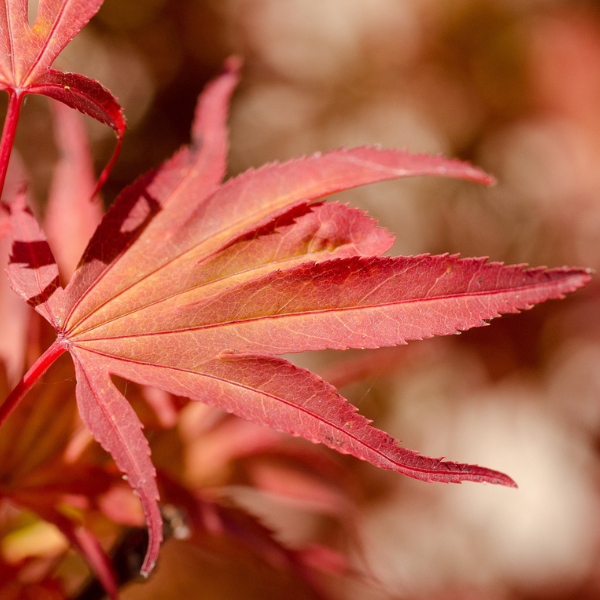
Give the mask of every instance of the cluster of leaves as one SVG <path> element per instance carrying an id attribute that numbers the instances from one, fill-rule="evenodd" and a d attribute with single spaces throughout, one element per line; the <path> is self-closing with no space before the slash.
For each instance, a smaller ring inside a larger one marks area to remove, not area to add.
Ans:
<path id="1" fill-rule="evenodd" d="M 135 508 L 119 512 L 124 484 L 121 473 L 139 498 L 148 528 L 148 546 L 140 572 L 150 574 L 158 555 L 164 528 L 159 501 L 186 513 L 189 523 L 184 534 L 198 537 L 216 527 L 302 572 L 307 581 L 310 558 L 291 552 L 271 539 L 270 533 L 242 513 L 222 504 L 185 482 L 180 472 L 154 448 L 154 464 L 141 422 L 175 446 L 183 444 L 165 434 L 178 422 L 190 399 L 423 481 L 480 481 L 511 486 L 516 484 L 506 475 L 483 467 L 429 458 L 399 446 L 398 441 L 371 426 L 330 384 L 280 356 L 306 350 L 388 347 L 436 335 L 447 335 L 485 324 L 501 314 L 519 311 L 550 298 L 560 298 L 588 282 L 590 273 L 580 269 L 528 269 L 455 256 L 384 257 L 394 238 L 362 212 L 339 203 L 320 200 L 331 193 L 378 181 L 418 175 L 448 176 L 488 184 L 493 180 L 478 169 L 459 161 L 407 152 L 358 147 L 251 170 L 222 184 L 227 152 L 226 111 L 240 71 L 235 59 L 200 97 L 192 129 L 192 144 L 124 190 L 102 218 L 82 162 L 87 150 L 70 117 L 60 112 L 58 144 L 63 150 L 43 229 L 27 206 L 25 189 L 8 199 L 4 230 L 13 236 L 8 272 L 11 287 L 53 327 L 55 340 L 37 317 L 31 317 L 30 346 L 43 351 L 0 407 L 1 424 L 56 360 L 55 375 L 70 391 L 37 386 L 24 402 L 31 408 L 15 413 L 3 428 L 0 447 L 12 460 L 3 462 L 0 494 L 58 527 L 86 558 L 111 598 L 118 595 L 118 580 L 94 530 L 106 518 L 122 524 L 139 524 Z M 2 86 L 10 95 L 0 150 L 0 173 L 4 182 L 22 97 L 29 93 L 46 94 L 113 127 L 121 139 L 125 127 L 119 104 L 100 83 L 49 68 L 57 55 L 99 8 L 101 0 L 41 0 L 34 26 L 29 26 L 25 0 L 4 0 L 0 36 Z M 78 260 L 76 244 L 71 244 L 64 228 L 69 211 L 95 231 Z M 69 380 L 74 365 L 76 384 L 74 392 L 84 428 L 76 428 L 64 398 L 74 393 Z M 241 431 L 228 431 L 236 453 L 245 453 Z M 48 445 L 30 454 L 31 440 L 41 435 Z M 98 447 L 89 444 L 90 436 L 113 457 L 117 471 Z M 132 383 L 126 399 L 116 377 Z M 68 351 L 73 363 L 57 358 Z M 47 579 L 48 590 L 60 584 Z M 279 443 L 267 437 L 266 447 Z"/>

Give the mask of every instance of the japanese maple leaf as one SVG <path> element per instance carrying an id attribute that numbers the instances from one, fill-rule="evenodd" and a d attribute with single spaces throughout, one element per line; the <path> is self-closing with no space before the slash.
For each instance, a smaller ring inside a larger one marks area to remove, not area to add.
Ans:
<path id="1" fill-rule="evenodd" d="M 220 185 L 225 169 L 227 103 L 238 78 L 233 63 L 201 96 L 192 130 L 193 144 L 124 191 L 100 223 L 67 287 L 60 288 L 57 268 L 45 237 L 20 198 L 12 206 L 14 242 L 9 273 L 12 287 L 54 326 L 59 336 L 0 409 L 5 414 L 57 355 L 69 350 L 77 375 L 76 397 L 81 417 L 96 440 L 111 454 L 142 502 L 151 536 L 142 572 L 148 574 L 157 556 L 161 537 L 158 493 L 148 445 L 133 409 L 111 380 L 112 375 L 201 401 L 248 419 L 424 481 L 458 482 L 469 480 L 515 486 L 510 477 L 488 469 L 425 457 L 399 446 L 397 440 L 374 428 L 324 380 L 278 356 L 285 353 L 326 349 L 373 348 L 460 331 L 485 324 L 487 320 L 575 290 L 589 281 L 589 273 L 580 269 L 532 269 L 452 256 L 385 257 L 393 238 L 360 211 L 340 204 L 314 202 L 330 193 L 368 183 L 413 175 L 441 175 L 488 183 L 491 179 L 473 166 L 443 158 L 366 147 L 332 152 L 251 170 Z"/>
<path id="2" fill-rule="evenodd" d="M 111 160 L 101 176 L 98 185 L 105 179 L 117 155 L 125 128 L 125 120 L 119 103 L 109 91 L 98 82 L 79 74 L 63 72 L 50 68 L 55 59 L 71 40 L 99 9 L 104 0 L 40 0 L 34 26 L 29 26 L 28 13 L 28 0 L 1 0 L 0 5 L 0 89 L 8 91 L 10 98 L 9 108 L 6 119 L 5 129 L 12 137 L 16 128 L 16 122 L 22 99 L 28 93 L 41 94 L 58 100 L 112 127 L 118 135 L 117 147 Z M 10 152 L 10 144 L 3 144 L 2 152 Z M 8 164 L 8 157 L 3 155 L 1 164 Z"/>

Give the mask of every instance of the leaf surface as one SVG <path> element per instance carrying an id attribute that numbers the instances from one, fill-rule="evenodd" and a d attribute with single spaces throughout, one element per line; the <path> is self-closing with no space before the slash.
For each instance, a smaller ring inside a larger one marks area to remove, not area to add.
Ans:
<path id="1" fill-rule="evenodd" d="M 302 205 L 332 193 L 369 183 L 417 175 L 449 176 L 490 183 L 492 179 L 470 165 L 434 156 L 411 155 L 404 151 L 359 148 L 339 151 L 280 164 L 269 165 L 257 171 L 249 171 L 230 181 L 212 193 L 202 195 L 204 174 L 193 162 L 180 180 L 174 180 L 181 163 L 190 160 L 194 147 L 177 155 L 156 177 L 143 179 L 124 192 L 92 239 L 80 270 L 66 292 L 68 300 L 72 305 L 72 320 L 81 320 L 85 315 L 138 283 L 153 289 L 156 279 L 169 279 L 159 271 L 164 269 L 172 273 L 184 272 L 188 265 L 204 261 L 240 238 L 258 231 L 275 219 Z M 149 253 L 147 249 L 161 243 L 161 254 Z M 92 279 L 96 279 L 93 296 L 86 292 Z M 187 200 L 185 208 L 178 211 L 182 196 Z M 108 253 L 106 246 L 106 238 L 113 241 Z M 133 272 L 135 276 L 123 278 L 123 274 Z M 138 287 L 134 292 L 137 296 L 142 289 Z"/>
<path id="2" fill-rule="evenodd" d="M 266 274 L 260 269 L 257 277 L 251 279 L 247 272 L 199 285 L 91 326 L 92 319 L 80 322 L 67 333 L 80 347 L 110 353 L 126 360 L 160 361 L 156 347 L 167 357 L 176 355 L 175 361 L 179 366 L 193 367 L 224 352 L 261 352 L 277 354 L 326 349 L 370 348 L 402 344 L 407 341 L 454 333 L 478 326 L 502 313 L 517 312 L 550 298 L 559 298 L 583 285 L 590 276 L 578 269 L 524 269 L 521 265 L 506 267 L 499 263 L 486 263 L 486 259 L 460 259 L 456 256 L 425 256 L 410 257 L 353 257 L 316 263 L 306 262 L 285 270 L 276 269 Z M 97 313 L 107 314 L 108 307 Z"/>
<path id="3" fill-rule="evenodd" d="M 141 500 L 149 527 L 150 541 L 142 572 L 148 573 L 156 558 L 161 537 L 160 516 L 154 470 L 138 416 L 110 380 L 112 375 L 200 401 L 251 420 L 424 481 L 458 482 L 469 480 L 515 486 L 510 477 L 489 469 L 425 457 L 399 446 L 397 440 L 375 428 L 321 378 L 275 355 L 327 348 L 371 348 L 401 344 L 409 340 L 454 333 L 485 323 L 502 313 L 518 312 L 546 299 L 559 298 L 589 281 L 589 272 L 579 269 L 532 269 L 452 256 L 385 257 L 393 238 L 362 212 L 340 204 L 315 202 L 328 194 L 368 183 L 416 175 L 451 176 L 489 184 L 492 178 L 461 161 L 375 148 L 341 150 L 249 171 L 220 185 L 225 170 L 227 105 L 238 78 L 236 63 L 230 61 L 224 74 L 207 87 L 198 105 L 190 147 L 184 148 L 162 167 L 137 181 L 122 193 L 97 228 L 69 284 L 64 290 L 57 283 L 58 271 L 45 239 L 22 201 L 13 207 L 15 238 L 10 275 L 13 288 L 49 320 L 59 332 L 56 344 L 71 351 L 77 374 L 77 401 L 83 420 L 97 441 L 111 453 Z"/>

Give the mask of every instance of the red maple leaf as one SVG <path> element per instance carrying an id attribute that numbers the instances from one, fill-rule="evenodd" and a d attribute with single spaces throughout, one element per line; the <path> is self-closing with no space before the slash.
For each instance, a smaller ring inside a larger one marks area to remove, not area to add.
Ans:
<path id="1" fill-rule="evenodd" d="M 98 82 L 76 73 L 66 73 L 50 68 L 57 56 L 98 10 L 104 0 L 40 0 L 34 25 L 29 25 L 27 0 L 4 0 L 0 5 L 0 89 L 9 92 L 9 104 L 3 136 L 13 138 L 16 131 L 16 126 L 22 100 L 26 94 L 34 93 L 51 97 L 96 119 L 114 129 L 118 137 L 117 146 L 109 163 L 101 175 L 97 187 L 101 186 L 117 156 L 126 125 L 122 110 L 116 98 Z M 2 139 L 3 154 L 0 158 L 0 183 L 4 182 L 8 160 L 12 144 Z"/>
<path id="2" fill-rule="evenodd" d="M 142 572 L 148 574 L 156 559 L 161 539 L 161 522 L 154 468 L 139 418 L 111 380 L 111 374 L 197 400 L 251 420 L 424 481 L 458 482 L 469 480 L 515 486 L 510 477 L 489 469 L 430 458 L 400 447 L 395 439 L 375 428 L 324 380 L 278 356 L 286 353 L 325 349 L 373 348 L 465 330 L 505 313 L 514 313 L 550 298 L 559 298 L 585 284 L 590 276 L 584 269 L 531 269 L 451 256 L 384 257 L 393 238 L 363 213 L 342 204 L 315 202 L 328 194 L 367 183 L 414 175 L 451 176 L 489 184 L 490 177 L 463 162 L 370 147 L 342 150 L 251 170 L 221 185 L 225 169 L 227 104 L 239 76 L 232 62 L 224 74 L 209 85 L 199 101 L 190 144 L 156 171 L 143 177 L 121 194 L 94 234 L 69 284 L 63 290 L 48 242 L 21 198 L 11 205 L 14 240 L 9 272 L 12 288 L 51 323 L 59 337 L 31 369 L 0 409 L 0 422 L 44 370 L 64 351 L 71 352 L 77 376 L 76 396 L 81 417 L 96 440 L 110 452 L 142 502 L 151 537 Z"/>

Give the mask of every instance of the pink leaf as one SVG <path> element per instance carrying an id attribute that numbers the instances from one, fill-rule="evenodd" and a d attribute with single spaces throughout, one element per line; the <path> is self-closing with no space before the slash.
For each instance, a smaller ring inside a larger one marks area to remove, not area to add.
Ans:
<path id="1" fill-rule="evenodd" d="M 23 372 L 24 360 L 27 338 L 27 326 L 29 315 L 29 310 L 12 291 L 6 277 L 0 275 L 0 358 L 4 363 L 9 383 L 13 385 L 18 381 Z M 9 212 L 5 205 L 0 204 L 0 271 L 6 271 L 11 244 L 10 235 L 12 228 Z"/>
<path id="2" fill-rule="evenodd" d="M 95 184 L 92 162 L 85 131 L 81 117 L 58 102 L 54 106 L 55 134 L 60 155 L 59 161 L 55 169 L 45 214 L 45 231 L 62 275 L 68 282 L 89 239 L 102 218 L 102 209 L 99 203 L 89 203 Z"/>

